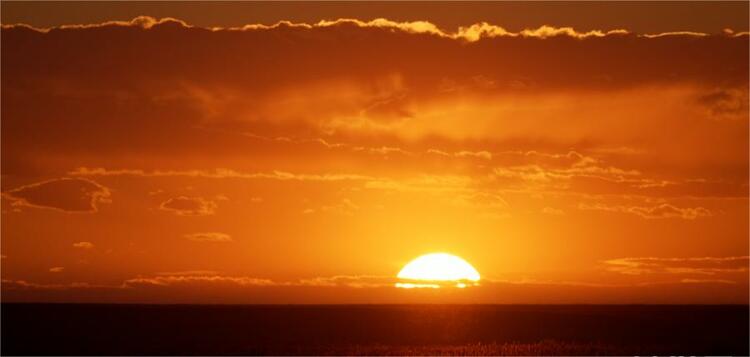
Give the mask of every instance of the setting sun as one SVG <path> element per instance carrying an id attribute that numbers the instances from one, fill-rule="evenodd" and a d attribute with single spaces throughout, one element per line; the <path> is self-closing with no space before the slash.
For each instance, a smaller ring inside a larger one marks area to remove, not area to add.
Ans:
<path id="1" fill-rule="evenodd" d="M 396 283 L 396 287 L 403 288 L 439 288 L 443 283 L 447 282 L 456 283 L 456 287 L 463 288 L 467 286 L 467 282 L 475 283 L 480 280 L 480 275 L 473 266 L 461 258 L 447 253 L 433 253 L 420 256 L 409 263 L 398 273 L 397 277 L 403 279 L 414 280 L 419 282 L 402 282 Z"/>

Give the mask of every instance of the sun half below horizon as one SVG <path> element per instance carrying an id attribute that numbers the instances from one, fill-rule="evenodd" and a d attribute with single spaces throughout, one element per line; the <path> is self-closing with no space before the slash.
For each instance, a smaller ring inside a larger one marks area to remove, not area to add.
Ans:
<path id="1" fill-rule="evenodd" d="M 480 279 L 480 275 L 473 266 L 463 259 L 454 255 L 446 253 L 431 253 L 417 257 L 402 268 L 396 276 L 402 280 L 394 285 L 399 288 L 439 288 L 442 286 L 454 286 L 460 288 L 464 288 L 471 285 L 476 285 Z"/>
<path id="2" fill-rule="evenodd" d="M 749 161 L 750 153 L 748 3 L 503 3 L 229 3 L 128 3 L 2 2 L 1 252 L 2 302 L 224 303 L 315 304 L 393 303 L 708 304 L 748 303 L 750 257 Z"/>

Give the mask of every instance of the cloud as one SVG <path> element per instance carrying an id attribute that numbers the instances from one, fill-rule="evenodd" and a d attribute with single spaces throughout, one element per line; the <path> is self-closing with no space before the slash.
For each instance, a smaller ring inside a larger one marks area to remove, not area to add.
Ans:
<path id="1" fill-rule="evenodd" d="M 49 272 L 54 273 L 60 273 L 64 271 L 64 267 L 53 267 L 49 269 Z"/>
<path id="2" fill-rule="evenodd" d="M 306 174 L 277 171 L 270 173 L 256 173 L 240 172 L 228 169 L 203 170 L 165 171 L 156 170 L 148 172 L 140 169 L 120 169 L 112 170 L 101 168 L 90 168 L 80 167 L 68 174 L 76 176 L 124 176 L 147 177 L 189 177 L 221 179 L 226 178 L 257 179 L 268 179 L 284 181 L 335 182 L 342 181 L 363 182 L 363 187 L 371 189 L 380 189 L 400 191 L 449 192 L 469 190 L 468 186 L 472 183 L 472 178 L 467 176 L 449 175 L 420 175 L 410 178 L 397 179 L 386 177 L 378 177 L 366 175 L 343 173 Z"/>
<path id="3" fill-rule="evenodd" d="M 708 34 L 699 32 L 687 31 L 670 31 L 672 32 L 667 32 L 655 34 L 645 34 L 641 36 L 652 39 L 655 38 L 671 36 L 676 36 L 699 37 L 705 37 L 710 35 Z"/>
<path id="4" fill-rule="evenodd" d="M 427 21 L 410 21 L 400 22 L 381 18 L 365 21 L 354 19 L 340 18 L 336 20 L 322 20 L 316 23 L 296 23 L 288 21 L 280 21 L 274 25 L 252 24 L 235 27 L 213 27 L 204 29 L 216 32 L 225 31 L 243 31 L 276 30 L 285 28 L 308 29 L 354 26 L 362 28 L 374 28 L 403 31 L 404 33 L 433 35 L 439 37 L 472 42 L 499 37 L 517 37 L 542 39 L 560 36 L 570 37 L 580 39 L 627 35 L 631 33 L 625 29 L 605 30 L 593 30 L 585 32 L 578 31 L 571 27 L 557 27 L 546 25 L 533 29 L 526 29 L 515 32 L 506 30 L 502 27 L 483 22 L 458 28 L 456 32 L 448 32 L 440 29 L 434 24 Z M 144 29 L 150 29 L 158 25 L 188 28 L 196 28 L 183 21 L 170 17 L 157 19 L 149 16 L 139 16 L 130 21 L 109 21 L 97 24 L 87 24 L 65 25 L 47 28 L 41 28 L 23 24 L 3 24 L 4 29 L 22 28 L 44 33 L 57 30 L 75 30 L 105 27 L 134 27 Z M 637 35 L 647 38 L 654 38 L 672 36 L 705 37 L 710 35 L 701 32 L 683 31 L 673 31 L 669 32 Z M 735 33 L 730 30 L 726 34 L 734 36 L 741 36 L 747 33 Z"/>
<path id="5" fill-rule="evenodd" d="M 161 272 L 151 276 L 139 276 L 124 280 L 121 284 L 113 285 L 101 285 L 77 282 L 66 284 L 44 284 L 32 283 L 22 280 L 3 279 L 3 288 L 18 289 L 62 290 L 67 289 L 98 289 L 102 288 L 117 289 L 132 289 L 142 287 L 186 287 L 203 288 L 208 285 L 218 285 L 253 288 L 337 288 L 370 289 L 386 288 L 392 291 L 398 291 L 396 284 L 401 281 L 397 277 L 377 275 L 339 275 L 288 280 L 276 280 L 251 276 L 235 276 L 223 275 L 216 271 L 203 270 L 168 272 Z M 498 288 L 514 286 L 547 287 L 602 288 L 607 289 L 636 288 L 663 285 L 682 284 L 737 284 L 736 281 L 724 279 L 686 278 L 675 280 L 652 282 L 624 283 L 607 283 L 580 281 L 554 280 L 544 280 L 528 278 L 516 279 L 488 279 L 484 278 L 475 286 L 481 290 L 494 291 Z M 451 288 L 454 284 L 446 284 Z"/>
<path id="6" fill-rule="evenodd" d="M 233 276 L 221 275 L 218 271 L 202 270 L 169 272 L 160 272 L 153 276 L 139 276 L 124 280 L 121 284 L 113 285 L 101 285 L 77 282 L 66 284 L 45 284 L 33 283 L 21 280 L 2 279 L 3 290 L 56 290 L 79 289 L 129 289 L 141 287 L 199 287 L 208 285 L 226 285 L 244 287 L 313 287 L 326 288 L 341 287 L 361 289 L 359 288 L 368 288 L 393 287 L 397 279 L 393 277 L 388 277 L 372 275 L 339 275 L 326 277 L 304 278 L 295 280 L 279 281 L 249 276 Z"/>
<path id="7" fill-rule="evenodd" d="M 216 271 L 206 270 L 195 270 L 191 271 L 169 272 L 160 272 L 152 276 L 139 276 L 125 280 L 119 285 L 101 285 L 82 283 L 60 284 L 43 284 L 31 283 L 21 280 L 14 281 L 7 279 L 3 280 L 3 290 L 7 287 L 17 289 L 59 289 L 82 288 L 131 288 L 151 286 L 167 287 L 172 286 L 202 286 L 206 284 L 227 285 L 250 287 L 311 287 L 330 288 L 335 287 L 358 288 L 370 288 L 393 287 L 398 280 L 394 277 L 371 275 L 338 275 L 325 277 L 303 278 L 295 280 L 274 280 L 249 276 L 231 276 L 223 275 Z"/>
<path id="8" fill-rule="evenodd" d="M 604 261 L 607 270 L 610 271 L 628 275 L 659 274 L 687 274 L 710 275 L 747 272 L 750 264 L 750 257 L 746 256 L 734 256 L 732 257 L 699 257 L 677 258 L 641 257 L 636 257 L 612 259 Z"/>
<path id="9" fill-rule="evenodd" d="M 712 118 L 720 120 L 742 120 L 748 112 L 748 92 L 735 89 L 720 89 L 699 96 L 696 99 L 697 103 L 704 106 L 710 113 Z"/>
<path id="10" fill-rule="evenodd" d="M 94 244 L 90 242 L 84 241 L 80 242 L 73 243 L 73 247 L 83 249 L 92 249 L 94 248 Z"/>
<path id="11" fill-rule="evenodd" d="M 347 216 L 352 216 L 361 208 L 346 197 L 339 202 L 331 205 L 325 205 L 320 208 L 320 211 L 327 212 L 331 212 Z"/>
<path id="12" fill-rule="evenodd" d="M 4 292 L 8 290 L 58 290 L 81 289 L 104 288 L 120 288 L 116 286 L 100 285 L 91 284 L 83 282 L 75 282 L 63 284 L 46 284 L 30 282 L 23 280 L 2 279 L 2 291 Z"/>
<path id="13" fill-rule="evenodd" d="M 690 284 L 737 284 L 737 282 L 735 281 L 723 279 L 681 279 L 680 281 L 681 283 Z"/>
<path id="14" fill-rule="evenodd" d="M 595 149 L 585 154 L 579 151 L 570 151 L 566 153 L 554 153 L 534 151 L 510 151 L 493 153 L 492 166 L 488 166 L 490 171 L 489 179 L 495 186 L 520 190 L 541 192 L 616 196 L 625 197 L 679 197 L 689 195 L 696 197 L 716 195 L 720 196 L 731 195 L 741 196 L 739 182 L 697 180 L 692 178 L 679 176 L 667 178 L 657 173 L 648 172 L 636 167 L 645 165 L 640 157 L 632 158 L 633 149 L 619 148 L 613 152 L 607 149 L 604 153 Z M 640 212 L 647 216 L 656 216 L 647 212 Z M 698 215 L 707 213 L 699 209 Z M 646 171 L 654 171 L 647 167 Z"/>
<path id="15" fill-rule="evenodd" d="M 207 271 L 136 276 L 116 285 L 100 285 L 85 283 L 43 284 L 20 280 L 2 279 L 3 301 L 53 301 L 57 302 L 112 301 L 143 303 L 165 301 L 192 303 L 253 303 L 276 304 L 303 303 L 479 303 L 658 303 L 741 303 L 747 300 L 747 283 L 722 278 L 682 277 L 676 280 L 632 283 L 609 283 L 578 281 L 526 279 L 516 280 L 502 280 L 484 279 L 473 289 L 404 290 L 395 288 L 396 278 L 372 275 L 344 275 L 286 280 L 277 280 L 248 276 L 229 276 Z M 560 298 L 560 291 L 564 291 L 564 297 Z"/>
<path id="16" fill-rule="evenodd" d="M 211 200 L 200 197 L 192 197 L 180 196 L 176 197 L 170 198 L 160 204 L 159 209 L 170 212 L 180 216 L 203 216 L 216 214 L 215 213 L 218 206 L 214 200 Z"/>
<path id="17" fill-rule="evenodd" d="M 268 173 L 225 169 L 203 170 L 164 170 L 81 168 L 71 171 L 71 175 L 85 177 L 103 177 L 126 176 L 149 178 L 176 177 L 215 179 L 234 178 L 252 180 L 275 180 L 289 182 L 317 182 L 321 183 L 340 182 L 350 189 L 357 190 L 363 189 L 431 194 L 436 195 L 451 195 L 454 203 L 492 210 L 510 208 L 503 198 L 509 193 L 575 195 L 586 198 L 596 197 L 603 202 L 581 203 L 579 209 L 597 210 L 628 213 L 651 219 L 672 217 L 690 219 L 711 216 L 712 212 L 703 206 L 683 208 L 665 203 L 655 205 L 647 197 L 667 197 L 711 197 L 712 193 L 721 196 L 740 195 L 733 188 L 733 184 L 691 179 L 667 180 L 651 177 L 638 170 L 613 166 L 603 160 L 574 151 L 562 153 L 547 153 L 534 151 L 500 152 L 488 153 L 490 165 L 481 165 L 463 174 L 421 174 L 417 169 L 414 175 L 384 176 L 349 173 L 302 173 L 275 171 Z M 185 211 L 173 211 L 185 215 L 211 214 L 215 204 L 206 199 L 179 197 L 179 203 L 185 203 Z M 343 210 L 346 203 L 342 203 L 308 208 L 307 214 L 317 211 L 334 211 L 354 213 L 354 208 Z M 639 197 L 643 203 L 637 205 L 614 204 L 610 199 Z M 439 154 L 432 148 L 428 154 L 441 158 L 455 156 L 448 154 Z M 167 204 L 177 199 L 173 198 L 162 204 L 163 208 L 177 208 Z"/>
<path id="18" fill-rule="evenodd" d="M 555 280 L 550 280 L 536 279 L 524 277 L 520 279 L 482 279 L 483 283 L 502 285 L 502 284 L 524 286 L 524 285 L 531 286 L 562 286 L 579 287 L 602 288 L 616 288 L 620 287 L 633 286 L 632 284 L 614 283 L 602 283 L 581 281 Z"/>
<path id="19" fill-rule="evenodd" d="M 215 272 L 205 271 L 162 273 L 155 277 L 139 277 L 126 280 L 123 285 L 129 287 L 140 285 L 170 286 L 177 285 L 224 284 L 229 284 L 243 286 L 274 287 L 342 287 L 359 288 L 392 287 L 396 278 L 366 275 L 362 276 L 342 275 L 327 277 L 320 277 L 287 281 L 276 281 L 268 279 L 244 276 L 229 276 L 219 275 Z"/>
<path id="20" fill-rule="evenodd" d="M 453 151 L 430 148 L 421 151 L 409 150 L 399 147 L 382 146 L 376 147 L 363 146 L 340 142 L 332 143 L 322 138 L 306 139 L 297 139 L 285 137 L 268 137 L 256 134 L 246 133 L 243 134 L 254 139 L 266 141 L 271 141 L 279 143 L 297 145 L 305 145 L 314 144 L 328 149 L 347 150 L 355 152 L 362 152 L 386 156 L 394 154 L 398 154 L 409 157 L 417 157 L 421 158 L 431 156 L 435 156 L 449 158 L 476 158 L 486 160 L 493 160 L 493 153 L 486 150 L 465 150 Z"/>
<path id="21" fill-rule="evenodd" d="M 555 216 L 563 215 L 565 214 L 563 210 L 551 207 L 544 207 L 541 212 L 544 214 L 551 215 L 557 215 Z"/>
<path id="22" fill-rule="evenodd" d="M 711 216 L 711 212 L 707 209 L 702 207 L 688 208 L 681 208 L 668 204 L 663 204 L 653 207 L 630 207 L 626 209 L 630 212 L 649 219 L 657 218 L 670 218 L 675 217 L 685 219 L 695 219 L 695 218 Z"/>
<path id="23" fill-rule="evenodd" d="M 666 203 L 653 206 L 636 206 L 608 205 L 600 203 L 589 204 L 587 203 L 579 203 L 578 208 L 584 210 L 597 210 L 611 212 L 616 212 L 634 214 L 647 219 L 677 218 L 691 220 L 698 218 L 712 216 L 711 211 L 703 207 L 685 208 L 677 207 Z"/>
<path id="24" fill-rule="evenodd" d="M 179 171 L 175 170 L 165 171 L 160 170 L 148 171 L 140 169 L 119 169 L 111 170 L 103 168 L 92 168 L 80 167 L 68 173 L 73 176 L 125 176 L 148 177 L 179 177 L 224 178 L 261 179 L 268 179 L 286 181 L 332 181 L 365 180 L 371 177 L 354 174 L 297 174 L 281 171 L 275 171 L 268 173 L 247 173 L 225 168 L 210 170 L 185 170 Z"/>
<path id="25" fill-rule="evenodd" d="M 354 160 L 349 151 L 380 156 L 405 167 L 424 167 L 470 171 L 482 162 L 494 162 L 502 149 L 537 150 L 587 146 L 632 147 L 663 159 L 693 160 L 692 166 L 662 165 L 658 169 L 677 168 L 722 176 L 745 172 L 744 139 L 724 134 L 743 132 L 742 120 L 734 120 L 735 127 L 701 123 L 697 118 L 745 117 L 739 106 L 747 92 L 747 40 L 728 36 L 682 34 L 650 38 L 618 31 L 597 30 L 585 32 L 549 26 L 514 32 L 486 23 L 467 26 L 455 32 L 445 32 L 426 22 L 336 20 L 310 24 L 251 25 L 232 29 L 201 29 L 176 20 L 141 17 L 132 21 L 54 28 L 43 33 L 21 26 L 3 25 L 4 67 L 14 69 L 3 76 L 3 172 L 9 175 L 24 175 L 83 166 L 73 173 L 78 177 L 110 176 L 250 178 L 297 181 L 368 180 L 367 174 L 319 176 L 289 175 L 311 159 L 325 160 L 335 173 Z M 634 186 L 647 179 L 640 162 L 606 164 L 598 157 L 590 157 L 600 161 L 581 167 L 553 168 L 540 164 L 497 165 L 499 176 L 532 182 L 603 178 Z M 659 133 L 685 121 L 682 139 L 663 141 Z M 138 170 L 112 170 L 106 168 L 133 167 L 133 157 L 154 157 Z M 455 157 L 456 162 L 440 166 L 419 158 Z M 90 48 L 91 43 L 117 37 L 118 46 Z M 305 150 L 295 150 L 278 144 L 286 140 L 304 145 Z M 684 156 L 679 141 L 701 149 Z M 263 48 L 266 56 L 252 56 L 251 48 Z M 387 53 L 399 53 L 399 62 L 385 59 Z M 53 67 L 39 58 L 55 58 L 60 62 Z M 382 165 L 360 165 L 372 173 Z M 555 66 L 546 61 L 553 52 Z M 634 125 L 611 127 L 625 121 Z M 229 169 L 204 170 L 220 165 Z M 58 49 L 69 48 L 62 57 Z M 537 130 L 548 125 L 554 130 Z M 332 147 L 343 152 L 327 152 Z"/>
<path id="26" fill-rule="evenodd" d="M 374 189 L 398 191 L 425 192 L 431 192 L 435 193 L 442 192 L 470 192 L 470 186 L 473 181 L 471 177 L 460 175 L 419 175 L 415 177 L 397 179 L 393 179 L 385 177 L 378 178 L 374 178 L 365 182 L 364 187 L 370 189 Z"/>
<path id="27" fill-rule="evenodd" d="M 232 242 L 233 240 L 231 236 L 227 234 L 218 232 L 203 232 L 199 233 L 184 234 L 184 237 L 189 240 L 199 242 Z"/>
<path id="28" fill-rule="evenodd" d="M 522 154 L 532 162 L 524 165 L 497 167 L 494 171 L 495 176 L 502 179 L 519 179 L 525 182 L 540 185 L 554 185 L 577 178 L 593 178 L 612 182 L 641 183 L 645 181 L 639 177 L 643 174 L 637 170 L 619 168 L 607 165 L 601 160 L 572 151 L 565 154 L 550 154 L 531 151 Z"/>
<path id="29" fill-rule="evenodd" d="M 187 271 L 165 272 L 160 272 L 156 273 L 156 275 L 161 276 L 186 276 L 199 275 L 203 276 L 208 275 L 218 275 L 219 273 L 218 271 L 206 270 L 191 270 Z"/>
<path id="30" fill-rule="evenodd" d="M 147 277 L 139 277 L 126 280 L 122 286 L 131 287 L 147 285 L 160 286 L 188 285 L 205 283 L 220 284 L 230 284 L 244 286 L 272 286 L 276 284 L 271 280 L 248 277 L 233 277 L 214 275 L 171 275 L 167 276 Z"/>
<path id="31" fill-rule="evenodd" d="M 69 213 L 92 213 L 97 212 L 99 203 L 109 203 L 111 194 L 109 189 L 91 180 L 82 178 L 59 178 L 26 185 L 4 192 L 3 197 L 11 200 L 13 206 L 53 209 Z"/>
<path id="32" fill-rule="evenodd" d="M 49 103 L 49 110 L 64 109 L 79 101 L 101 100 L 101 106 L 60 114 L 63 124 L 45 118 L 36 124 L 14 119 L 3 127 L 15 133 L 30 125 L 100 129 L 103 138 L 92 138 L 73 131 L 69 141 L 84 140 L 104 148 L 125 146 L 129 143 L 158 148 L 164 136 L 140 134 L 125 124 L 137 119 L 148 132 L 171 132 L 174 138 L 170 147 L 198 150 L 187 134 L 201 131 L 193 129 L 233 118 L 247 118 L 243 129 L 251 129 L 255 123 L 259 129 L 301 121 L 299 129 L 309 124 L 321 128 L 356 122 L 409 128 L 409 123 L 391 120 L 413 110 L 428 107 L 441 82 L 449 79 L 457 83 L 476 82 L 477 73 L 493 84 L 489 93 L 518 92 L 520 86 L 547 90 L 573 87 L 591 89 L 680 82 L 701 83 L 711 87 L 743 83 L 746 40 L 724 36 L 671 36 L 648 38 L 625 35 L 620 31 L 592 31 L 584 33 L 568 28 L 543 27 L 514 33 L 486 23 L 467 27 L 454 34 L 444 33 L 425 22 L 402 23 L 380 19 L 367 22 L 352 20 L 325 21 L 318 24 L 280 24 L 273 26 L 249 25 L 243 31 L 229 30 L 214 31 L 190 27 L 180 21 L 143 17 L 132 21 L 90 26 L 61 27 L 41 34 L 26 27 L 5 25 L 2 29 L 8 51 L 5 60 L 15 70 L 6 74 L 6 88 L 14 89 L 3 98 L 13 113 L 37 117 L 42 108 L 22 107 L 30 97 L 22 79 L 35 84 L 34 99 Z M 22 48 L 34 48 L 34 58 L 53 58 L 60 42 L 66 48 L 83 49 L 95 39 L 117 36 L 120 45 L 109 52 L 67 51 L 64 65 L 41 68 L 42 64 L 25 57 L 33 55 Z M 219 59 L 213 56 L 224 48 L 263 48 L 275 62 L 266 64 L 266 57 L 251 57 L 239 49 Z M 288 72 L 297 66 L 302 56 L 330 64 L 311 71 Z M 166 49 L 146 56 L 132 56 L 154 45 Z M 383 48 L 355 47 L 363 39 L 382 44 Z M 26 133 L 27 137 L 45 138 L 45 146 L 53 145 L 51 136 L 40 133 Z M 525 59 L 544 58 L 553 51 L 557 65 Z M 382 61 L 382 53 L 400 53 L 399 62 Z M 183 53 L 196 53 L 189 72 Z M 385 102 L 396 108 L 372 111 L 374 105 Z M 149 117 L 170 113 L 178 117 L 153 121 Z M 96 81 L 74 74 L 85 67 Z M 440 72 L 428 64 L 441 57 Z M 107 121 L 95 122 L 107 108 L 109 112 Z M 636 54 L 628 61 L 622 61 L 623 51 Z M 317 118 L 318 124 L 300 120 L 310 116 Z M 467 60 L 473 64 L 469 74 L 464 70 Z M 344 64 L 354 62 L 362 64 L 356 68 Z M 483 39 L 467 45 L 464 40 Z M 234 141 L 225 146 L 239 149 Z M 698 56 L 710 50 L 713 56 Z M 174 83 L 167 87 L 156 83 Z M 211 135 L 211 143 L 220 138 Z M 122 70 L 111 71 L 112 65 Z M 341 48 L 357 49 L 341 52 Z"/>
<path id="33" fill-rule="evenodd" d="M 493 156 L 491 152 L 483 150 L 481 151 L 472 151 L 464 150 L 456 152 L 450 153 L 442 150 L 434 149 L 429 149 L 425 152 L 428 154 L 433 154 L 441 156 L 445 156 L 449 157 L 451 156 L 461 158 L 467 157 L 472 158 L 480 158 L 486 160 L 491 160 Z"/>
<path id="34" fill-rule="evenodd" d="M 291 285 L 304 286 L 328 287 L 370 288 L 393 287 L 397 280 L 396 278 L 392 277 L 372 275 L 335 275 L 337 276 L 302 279 L 295 282 L 290 283 Z"/>
<path id="35" fill-rule="evenodd" d="M 404 150 L 400 148 L 394 147 L 390 147 L 382 146 L 380 147 L 354 147 L 353 150 L 356 151 L 362 151 L 367 152 L 373 154 L 378 154 L 386 156 L 392 154 L 411 155 L 415 155 L 412 153 Z"/>
<path id="36" fill-rule="evenodd" d="M 476 210 L 480 215 L 486 218 L 498 219 L 499 218 L 506 218 L 510 216 L 510 206 L 506 200 L 499 194 L 492 192 L 487 192 L 480 190 L 469 189 L 462 192 L 457 192 L 452 200 L 454 204 Z"/>
<path id="37" fill-rule="evenodd" d="M 181 272 L 161 273 L 154 277 L 138 277 L 126 280 L 123 284 L 124 287 L 149 286 L 182 286 L 212 284 L 219 284 L 256 287 L 316 287 L 329 288 L 333 287 L 366 288 L 393 287 L 396 281 L 394 277 L 389 277 L 370 275 L 339 275 L 327 277 L 304 278 L 296 280 L 280 281 L 247 276 L 229 276 L 221 275 L 211 271 L 189 271 Z"/>
<path id="38" fill-rule="evenodd" d="M 2 29 L 11 29 L 16 27 L 28 29 L 43 33 L 47 33 L 53 30 L 73 30 L 90 29 L 104 27 L 135 27 L 143 29 L 149 29 L 156 25 L 165 24 L 177 24 L 184 27 L 190 27 L 185 22 L 169 17 L 158 19 L 148 16 L 139 16 L 129 21 L 108 21 L 96 24 L 72 24 L 62 25 L 57 27 L 45 28 L 34 27 L 26 24 L 3 24 Z"/>

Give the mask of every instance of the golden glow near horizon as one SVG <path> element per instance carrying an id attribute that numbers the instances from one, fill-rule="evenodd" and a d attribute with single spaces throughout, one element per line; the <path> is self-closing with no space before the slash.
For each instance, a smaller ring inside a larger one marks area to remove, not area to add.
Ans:
<path id="1" fill-rule="evenodd" d="M 455 287 L 464 288 L 470 283 L 476 284 L 480 279 L 480 275 L 473 266 L 461 258 L 447 253 L 431 253 L 419 257 L 413 260 L 409 263 L 398 273 L 397 278 L 402 279 L 413 280 L 418 282 L 398 282 L 395 286 L 401 288 L 441 288 L 446 282 L 455 283 Z"/>

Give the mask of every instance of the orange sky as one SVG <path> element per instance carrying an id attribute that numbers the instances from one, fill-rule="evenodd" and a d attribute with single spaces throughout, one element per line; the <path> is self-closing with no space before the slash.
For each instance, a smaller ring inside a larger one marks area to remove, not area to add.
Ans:
<path id="1" fill-rule="evenodd" d="M 748 299 L 748 41 L 747 19 L 734 19 L 738 5 L 747 15 L 747 3 L 621 4 L 599 9 L 582 3 L 581 12 L 606 15 L 620 7 L 642 6 L 610 26 L 583 20 L 574 10 L 554 18 L 543 17 L 554 4 L 467 4 L 467 12 L 451 16 L 446 3 L 415 18 L 416 4 L 379 8 L 325 4 L 315 19 L 298 4 L 214 4 L 203 19 L 180 4 L 142 4 L 105 11 L 99 5 L 2 4 L 2 301 L 299 303 L 479 302 L 484 303 L 746 303 Z M 479 287 L 431 291 L 394 289 L 395 277 L 401 267 L 422 253 L 450 251 L 468 261 L 483 275 Z M 651 16 L 671 9 L 673 13 L 711 13 L 710 19 L 674 15 L 655 25 Z M 182 20 L 134 17 L 137 9 L 141 15 L 178 17 Z M 502 21 L 511 9 L 519 15 L 507 26 Z M 254 13 L 246 23 L 237 14 Z"/>

